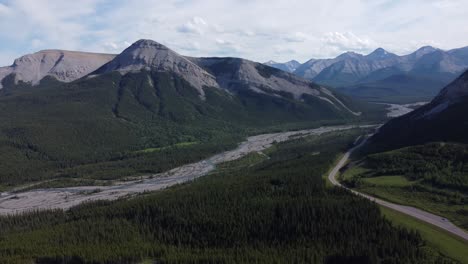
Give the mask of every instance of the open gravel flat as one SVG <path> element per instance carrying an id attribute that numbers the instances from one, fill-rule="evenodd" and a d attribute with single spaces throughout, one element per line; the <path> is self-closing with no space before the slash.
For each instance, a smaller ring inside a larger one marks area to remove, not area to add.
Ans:
<path id="1" fill-rule="evenodd" d="M 119 198 L 133 195 L 147 191 L 153 191 L 160 190 L 173 185 L 186 182 L 207 174 L 215 168 L 216 164 L 237 159 L 253 152 L 259 152 L 270 147 L 275 142 L 282 142 L 294 137 L 300 137 L 310 135 L 319 135 L 327 132 L 352 129 L 357 126 L 333 126 L 314 129 L 257 135 L 250 137 L 239 145 L 236 149 L 228 151 L 215 155 L 210 158 L 194 163 L 181 166 L 166 172 L 145 177 L 141 180 L 121 182 L 108 186 L 86 186 L 63 188 L 39 189 L 21 192 L 9 193 L 4 193 L 0 194 L 0 214 L 12 214 L 24 212 L 32 210 L 49 209 L 66 209 L 84 202 L 99 200 L 114 200 Z"/>

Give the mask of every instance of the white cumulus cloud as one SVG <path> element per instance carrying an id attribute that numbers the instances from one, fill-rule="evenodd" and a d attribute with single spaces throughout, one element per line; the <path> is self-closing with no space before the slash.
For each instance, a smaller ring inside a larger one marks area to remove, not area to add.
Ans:
<path id="1" fill-rule="evenodd" d="M 11 65 L 11 58 L 42 49 L 66 49 L 118 53 L 140 38 L 155 40 L 182 54 L 190 56 L 238 56 L 257 61 L 287 61 L 291 59 L 303 61 L 313 58 L 334 57 L 345 51 L 368 52 L 380 46 L 398 54 L 406 53 L 422 45 L 432 45 L 444 49 L 468 46 L 468 17 L 466 13 L 466 0 L 415 0 L 409 1 L 371 0 L 290 0 L 249 1 L 243 0 L 140 0 L 136 1 L 124 0 L 86 0 L 74 1 L 52 0 L 0 0 L 0 65 Z"/>

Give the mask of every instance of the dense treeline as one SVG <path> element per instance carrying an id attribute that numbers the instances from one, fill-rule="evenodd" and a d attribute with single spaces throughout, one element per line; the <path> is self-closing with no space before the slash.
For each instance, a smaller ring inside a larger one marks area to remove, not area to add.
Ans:
<path id="1" fill-rule="evenodd" d="M 446 217 L 460 227 L 468 229 L 468 145 L 453 143 L 428 143 L 424 145 L 408 147 L 392 151 L 369 155 L 360 161 L 352 163 L 349 170 L 344 173 L 343 183 L 352 188 L 357 188 L 361 191 L 397 203 L 409 205 Z"/>
<path id="2" fill-rule="evenodd" d="M 265 131 L 291 129 L 349 122 L 355 118 L 322 100 L 300 102 L 287 97 L 283 98 L 240 89 L 237 96 L 216 88 L 205 88 L 205 98 L 201 98 L 196 90 L 176 74 L 157 72 L 141 72 L 124 75 L 112 73 L 93 78 L 86 78 L 67 84 L 58 83 L 49 78 L 36 87 L 28 87 L 23 82 L 15 86 L 11 77 L 4 82 L 4 88 L 0 93 L 0 189 L 28 182 L 54 178 L 89 177 L 98 179 L 157 172 L 231 147 L 247 135 Z M 187 149 L 174 148 L 169 151 L 167 147 L 185 143 L 199 143 Z M 168 153 L 161 154 L 144 150 L 164 148 Z M 174 160 L 168 162 L 164 156 Z M 94 177 L 94 171 L 100 172 Z"/>
<path id="3" fill-rule="evenodd" d="M 375 205 L 342 189 L 326 187 L 323 177 L 339 153 L 347 149 L 359 132 L 353 131 L 299 139 L 277 145 L 263 154 L 250 154 L 242 159 L 221 165 L 215 173 L 198 179 L 192 183 L 177 186 L 160 192 L 147 194 L 130 200 L 84 204 L 65 212 L 59 211 L 36 212 L 18 216 L 0 217 L 0 263 L 21 263 L 33 260 L 42 263 L 130 263 L 148 259 L 163 263 L 405 263 L 451 263 L 431 252 L 417 233 L 393 226 L 389 221 L 383 218 Z"/>
<path id="4" fill-rule="evenodd" d="M 375 175 L 403 175 L 410 180 L 420 180 L 426 184 L 441 188 L 447 188 L 463 192 L 468 194 L 468 145 L 451 143 L 430 143 L 428 144 L 406 148 L 400 150 L 367 156 L 366 162 L 367 166 L 375 171 Z"/>

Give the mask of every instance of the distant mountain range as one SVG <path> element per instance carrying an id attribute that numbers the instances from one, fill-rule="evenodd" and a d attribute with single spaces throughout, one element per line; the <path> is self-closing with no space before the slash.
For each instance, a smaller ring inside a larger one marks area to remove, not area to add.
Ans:
<path id="1" fill-rule="evenodd" d="M 374 150 L 382 150 L 391 149 L 437 141 L 450 142 L 459 142 L 468 143 L 468 117 L 466 113 L 468 112 L 468 70 L 446 87 L 428 104 L 416 110 L 398 118 L 391 120 L 382 127 L 376 135 L 371 138 L 370 144 Z"/>
<path id="2" fill-rule="evenodd" d="M 453 80 L 468 68 L 468 47 L 446 51 L 432 47 L 426 46 L 408 55 L 400 56 L 379 48 L 367 55 L 350 52 L 345 53 L 333 59 L 312 59 L 297 67 L 292 73 L 320 84 L 335 87 L 343 93 L 369 101 L 404 102 L 412 102 L 420 100 L 431 100 L 442 88 Z M 284 69 L 287 64 L 276 64 L 268 63 L 273 67 Z"/>

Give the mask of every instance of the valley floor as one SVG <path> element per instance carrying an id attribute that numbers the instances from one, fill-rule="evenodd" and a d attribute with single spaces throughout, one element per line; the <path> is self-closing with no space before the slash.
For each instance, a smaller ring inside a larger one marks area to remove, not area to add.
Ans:
<path id="1" fill-rule="evenodd" d="M 378 207 L 367 200 L 341 188 L 327 186 L 323 177 L 340 154 L 345 152 L 352 146 L 357 136 L 363 133 L 363 129 L 346 129 L 341 131 L 320 134 L 319 130 L 309 136 L 299 133 L 285 136 L 287 142 L 273 144 L 261 154 L 256 149 L 238 159 L 218 165 L 213 172 L 188 184 L 179 184 L 162 191 L 146 193 L 130 199 L 93 202 L 63 210 L 38 211 L 11 216 L 0 216 L 0 263 L 138 263 L 145 260 L 161 263 L 356 263 L 457 263 L 452 256 L 441 254 L 437 248 L 429 244 L 415 231 L 394 225 L 382 215 Z M 271 135 L 263 137 L 268 143 Z"/>
<path id="2" fill-rule="evenodd" d="M 86 202 L 100 200 L 112 200 L 133 195 L 140 193 L 163 189 L 173 185 L 190 181 L 198 177 L 205 175 L 213 170 L 217 164 L 238 159 L 252 152 L 259 152 L 272 146 L 273 143 L 286 141 L 296 137 L 302 137 L 310 135 L 318 135 L 332 131 L 349 130 L 356 126 L 331 126 L 314 129 L 276 133 L 264 134 L 250 137 L 244 142 L 239 145 L 236 149 L 219 154 L 207 159 L 194 163 L 178 167 L 166 172 L 154 175 L 143 177 L 128 181 L 122 181 L 112 185 L 104 186 L 86 186 L 63 188 L 35 189 L 22 192 L 1 193 L 0 198 L 0 214 L 9 214 L 18 213 L 41 209 L 67 209 L 73 206 Z"/>

